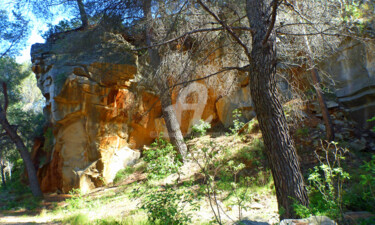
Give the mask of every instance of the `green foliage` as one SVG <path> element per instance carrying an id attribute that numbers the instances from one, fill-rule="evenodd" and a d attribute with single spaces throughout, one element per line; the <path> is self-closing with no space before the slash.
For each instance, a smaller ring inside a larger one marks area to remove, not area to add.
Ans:
<path id="1" fill-rule="evenodd" d="M 7 56 L 16 56 L 25 44 L 24 40 L 29 36 L 29 30 L 28 21 L 23 17 L 24 13 L 22 12 L 20 13 L 13 10 L 12 13 L 2 9 L 0 9 L 0 57 Z"/>
<path id="2" fill-rule="evenodd" d="M 214 214 L 214 219 L 218 224 L 223 224 L 222 216 L 225 212 L 218 201 L 224 201 L 229 211 L 234 206 L 239 209 L 238 214 L 238 220 L 242 219 L 242 212 L 247 209 L 248 203 L 252 201 L 254 194 L 257 194 L 257 189 L 269 183 L 270 173 L 260 170 L 265 169 L 261 164 L 262 151 L 264 147 L 261 139 L 254 139 L 249 146 L 237 149 L 221 145 L 213 141 L 205 142 L 201 148 L 192 147 L 191 155 L 195 163 L 197 163 L 201 170 L 200 172 L 204 179 L 203 183 L 200 190 L 207 198 L 210 204 L 211 209 Z M 259 168 L 258 175 L 251 177 L 249 176 L 248 165 L 256 165 L 257 171 Z M 267 189 L 272 190 L 269 187 Z"/>
<path id="3" fill-rule="evenodd" d="M 82 208 L 85 204 L 85 201 L 83 197 L 82 198 L 82 193 L 80 189 L 76 189 L 74 188 L 68 193 L 73 196 L 65 201 L 68 203 L 68 210 L 73 211 L 73 210 Z"/>
<path id="4" fill-rule="evenodd" d="M 258 129 L 257 128 L 259 127 L 259 123 L 257 119 L 256 120 L 255 118 L 251 120 L 248 124 L 248 133 L 258 132 L 257 131 Z"/>
<path id="5" fill-rule="evenodd" d="M 237 134 L 240 129 L 245 125 L 245 123 L 241 121 L 242 113 L 243 112 L 239 109 L 236 109 L 232 112 L 233 116 L 232 114 L 233 120 L 233 128 L 230 128 L 230 130 L 232 133 L 233 134 Z"/>
<path id="6" fill-rule="evenodd" d="M 143 201 L 141 208 L 147 211 L 149 219 L 152 224 L 169 224 L 173 225 L 190 224 L 191 222 L 191 215 L 184 212 L 184 210 L 188 205 L 192 208 L 189 210 L 197 210 L 197 206 L 193 202 L 194 196 L 192 192 L 187 190 L 188 191 L 181 192 L 175 191 L 172 186 L 167 186 L 164 190 L 154 191 L 146 195 Z"/>
<path id="7" fill-rule="evenodd" d="M 310 132 L 308 127 L 304 127 L 302 128 L 298 128 L 296 131 L 297 136 L 302 137 L 306 137 L 310 134 L 308 133 Z"/>
<path id="8" fill-rule="evenodd" d="M 211 124 L 202 120 L 200 120 L 199 123 L 195 124 L 192 128 L 193 135 L 202 136 L 206 135 L 207 130 L 211 128 Z"/>
<path id="9" fill-rule="evenodd" d="M 80 27 L 81 25 L 81 20 L 74 18 L 75 19 L 67 20 L 65 19 L 60 21 L 57 25 L 48 24 L 48 30 L 43 34 L 42 35 L 43 38 L 47 40 L 49 38 L 56 34 L 66 32 L 64 31 L 69 31 Z"/>
<path id="10" fill-rule="evenodd" d="M 367 122 L 371 122 L 375 121 L 375 116 L 373 117 L 372 118 L 367 120 Z M 375 132 L 375 125 L 372 129 L 373 132 Z"/>
<path id="11" fill-rule="evenodd" d="M 360 183 L 363 187 L 362 198 L 365 202 L 369 202 L 373 209 L 375 206 L 375 155 L 373 155 L 371 161 L 367 162 L 364 163 L 361 167 L 362 170 L 363 168 L 364 173 L 360 175 Z"/>
<path id="12" fill-rule="evenodd" d="M 344 13 L 343 11 L 342 21 L 353 28 L 355 28 L 357 32 L 361 32 L 359 33 L 365 32 L 369 27 L 371 32 L 371 27 L 375 19 L 374 12 L 375 6 L 374 2 L 370 1 L 352 1 L 351 3 L 347 4 L 345 4 Z"/>
<path id="13" fill-rule="evenodd" d="M 350 179 L 349 173 L 344 171 L 341 165 L 341 161 L 345 159 L 344 154 L 348 151 L 339 147 L 337 142 L 333 142 L 325 144 L 322 141 L 322 151 L 324 155 L 322 156 L 317 155 L 320 165 L 314 167 L 307 180 L 310 182 L 308 189 L 310 197 L 310 203 L 309 208 L 296 204 L 294 206 L 297 214 L 302 217 L 306 217 L 312 214 L 314 215 L 321 214 L 326 215 L 336 220 L 342 219 L 344 202 L 343 201 L 344 190 L 343 187 L 344 182 Z"/>
<path id="14" fill-rule="evenodd" d="M 44 135 L 44 139 L 45 137 L 44 142 L 43 151 L 48 152 L 52 152 L 53 147 L 54 143 L 53 144 L 54 138 L 53 132 L 51 127 L 50 127 L 45 131 Z"/>
<path id="15" fill-rule="evenodd" d="M 117 172 L 115 177 L 113 181 L 114 184 L 115 182 L 115 184 L 125 179 L 136 170 L 132 167 L 129 166 L 125 168 L 120 170 Z"/>
<path id="16" fill-rule="evenodd" d="M 160 136 L 154 143 L 151 144 L 152 148 L 144 152 L 144 159 L 148 164 L 147 166 L 148 178 L 160 179 L 165 177 L 173 173 L 178 173 L 182 163 L 179 156 L 171 143 L 170 143 L 165 140 Z"/>
<path id="17" fill-rule="evenodd" d="M 87 225 L 91 224 L 89 218 L 86 214 L 78 213 L 78 214 L 71 216 L 62 221 L 64 223 L 62 224 L 77 225 Z"/>

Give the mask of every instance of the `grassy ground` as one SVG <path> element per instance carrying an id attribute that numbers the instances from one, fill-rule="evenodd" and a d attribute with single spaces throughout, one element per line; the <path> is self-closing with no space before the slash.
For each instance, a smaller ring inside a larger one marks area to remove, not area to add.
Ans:
<path id="1" fill-rule="evenodd" d="M 263 167 L 261 150 L 262 146 L 258 134 L 251 136 L 222 136 L 214 138 L 207 136 L 190 140 L 188 144 L 192 152 L 190 161 L 180 168 L 178 173 L 173 173 L 166 176 L 149 176 L 148 163 L 141 161 L 133 167 L 120 171 L 116 177 L 114 184 L 93 190 L 90 194 L 81 195 L 77 189 L 68 195 L 58 195 L 54 194 L 46 195 L 44 200 L 31 198 L 30 194 L 12 204 L 13 200 L 4 205 L 1 214 L 0 224 L 16 224 L 21 223 L 28 224 L 112 224 L 164 224 L 162 220 L 150 222 L 149 213 L 149 208 L 141 209 L 147 201 L 153 201 L 152 194 L 170 191 L 172 195 L 187 200 L 183 202 L 178 200 L 167 203 L 166 211 L 174 207 L 178 210 L 176 217 L 185 215 L 190 220 L 189 224 L 208 224 L 214 220 L 214 214 L 211 205 L 216 209 L 220 207 L 220 217 L 224 224 L 232 224 L 240 218 L 273 223 L 278 222 L 277 205 L 272 181 L 269 171 Z M 223 169 L 215 171 L 212 167 L 208 171 L 214 176 L 212 182 L 207 182 L 205 175 L 201 173 L 199 165 L 204 165 L 208 168 L 213 166 L 215 162 L 194 161 L 193 156 L 197 157 L 208 143 L 216 143 L 206 150 L 214 152 L 218 149 L 216 156 L 222 164 Z M 247 183 L 239 183 L 235 190 L 231 185 L 234 176 L 228 176 L 224 170 L 229 168 L 225 163 L 231 160 L 244 163 L 244 168 L 239 169 L 237 178 L 250 175 L 255 177 Z M 207 189 L 210 184 L 220 191 L 208 194 Z M 240 202 L 239 197 L 245 198 L 246 202 Z M 216 197 L 218 201 L 208 201 Z M 225 149 L 221 146 L 231 146 Z M 185 196 L 190 196 L 188 200 Z"/>

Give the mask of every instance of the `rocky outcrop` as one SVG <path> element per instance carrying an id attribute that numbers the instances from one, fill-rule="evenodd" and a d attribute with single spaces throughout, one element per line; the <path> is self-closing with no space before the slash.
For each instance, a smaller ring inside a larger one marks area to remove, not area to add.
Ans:
<path id="1" fill-rule="evenodd" d="M 111 33 L 99 28 L 92 29 L 63 33 L 44 44 L 34 44 L 31 51 L 32 61 L 32 68 L 37 77 L 38 85 L 47 101 L 44 110 L 45 116 L 50 123 L 49 127 L 52 131 L 51 140 L 45 140 L 51 144 L 51 148 L 37 148 L 37 151 L 44 151 L 45 162 L 39 164 L 40 168 L 38 172 L 43 192 L 50 192 L 59 190 L 65 193 L 74 188 L 80 188 L 83 192 L 112 181 L 119 170 L 134 163 L 140 156 L 140 149 L 145 145 L 149 144 L 162 132 L 167 133 L 161 113 L 161 106 L 157 96 L 152 92 L 137 82 L 137 77 L 143 75 L 139 69 L 137 56 L 130 51 L 132 47 L 121 35 Z M 196 82 L 172 93 L 174 106 L 184 134 L 188 133 L 192 125 L 200 119 L 208 121 L 214 124 L 221 121 L 228 127 L 231 123 L 231 110 L 238 108 L 251 109 L 251 102 L 246 85 L 239 89 L 237 97 L 222 97 L 202 82 Z M 249 113 L 243 113 L 249 120 L 253 114 Z M 33 155 L 43 155 L 39 152 Z"/>
<path id="2" fill-rule="evenodd" d="M 339 101 L 343 106 L 347 108 L 349 114 L 352 120 L 354 120 L 364 127 L 369 128 L 375 125 L 375 123 L 370 123 L 365 121 L 375 116 L 375 42 L 361 42 L 347 38 L 341 45 L 341 46 L 334 55 L 323 64 L 322 68 L 330 74 L 334 81 L 335 91 Z"/>

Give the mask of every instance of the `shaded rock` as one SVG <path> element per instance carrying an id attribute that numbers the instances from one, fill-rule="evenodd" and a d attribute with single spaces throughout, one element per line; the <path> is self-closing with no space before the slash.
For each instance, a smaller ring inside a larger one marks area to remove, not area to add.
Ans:
<path id="1" fill-rule="evenodd" d="M 344 214 L 344 219 L 348 222 L 353 224 L 357 224 L 362 220 L 366 219 L 373 218 L 375 222 L 375 215 L 369 212 L 365 211 L 360 211 L 358 212 L 348 212 Z"/>
<path id="2" fill-rule="evenodd" d="M 336 108 L 340 106 L 339 105 L 337 102 L 331 101 L 326 101 L 327 108 L 330 109 Z"/>
<path id="3" fill-rule="evenodd" d="M 251 119 L 255 117 L 255 113 L 253 107 L 253 103 L 251 99 L 250 93 L 250 89 L 247 85 L 246 87 L 240 89 L 231 95 L 220 98 L 216 103 L 216 108 L 219 119 L 226 128 L 227 128 L 233 125 L 233 116 L 232 112 L 237 109 L 239 109 L 242 111 L 242 115 L 240 119 L 243 122 L 247 122 L 251 120 Z"/>
<path id="4" fill-rule="evenodd" d="M 325 216 L 314 216 L 309 218 L 303 219 L 286 219 L 281 221 L 280 224 L 281 225 L 337 225 L 337 223 L 329 218 Z"/>
<path id="5" fill-rule="evenodd" d="M 374 126 L 375 122 L 367 122 L 375 113 L 375 47 L 374 42 L 360 42 L 352 39 L 348 39 L 342 43 L 336 54 L 329 59 L 325 61 L 322 67 L 330 74 L 335 82 L 336 94 L 340 103 L 347 108 L 351 119 L 359 123 L 359 125 L 368 128 Z"/>

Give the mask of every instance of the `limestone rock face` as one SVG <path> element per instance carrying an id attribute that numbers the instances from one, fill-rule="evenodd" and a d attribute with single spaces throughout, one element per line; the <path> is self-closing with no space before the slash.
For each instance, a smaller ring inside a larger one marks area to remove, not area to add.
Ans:
<path id="1" fill-rule="evenodd" d="M 97 29 L 92 30 L 68 33 L 64 37 L 42 44 L 34 44 L 31 51 L 33 66 L 33 70 L 37 77 L 38 85 L 46 99 L 44 112 L 53 129 L 54 145 L 47 164 L 38 172 L 43 191 L 57 191 L 67 192 L 74 188 L 80 188 L 85 191 L 112 181 L 117 171 L 134 162 L 140 156 L 139 152 L 127 148 L 128 140 L 130 115 L 136 107 L 132 105 L 137 98 L 136 93 L 130 92 L 131 82 L 137 71 L 137 58 L 128 50 L 132 47 L 120 36 Z M 142 103 L 142 98 L 137 102 Z"/>
<path id="2" fill-rule="evenodd" d="M 162 132 L 167 133 L 158 96 L 137 82 L 137 77 L 142 75 L 138 65 L 138 59 L 131 51 L 132 46 L 120 35 L 107 32 L 99 28 L 89 29 L 64 33 L 48 41 L 44 44 L 34 44 L 31 49 L 32 63 L 32 68 L 37 78 L 38 86 L 41 90 L 46 100 L 44 111 L 53 135 L 52 148 L 48 152 L 40 153 L 44 149 L 39 147 L 35 155 L 43 155 L 46 159 L 43 165 L 39 165 L 38 174 L 43 192 L 61 191 L 65 193 L 74 188 L 79 188 L 84 192 L 107 183 L 112 182 L 117 172 L 127 166 L 134 164 L 140 156 L 139 149 L 149 144 Z M 231 111 L 237 108 L 251 109 L 251 100 L 248 94 L 249 90 L 248 83 L 239 88 L 231 97 L 222 97 L 213 88 L 209 88 L 202 82 L 194 82 L 172 93 L 172 100 L 183 134 L 189 133 L 192 126 L 201 119 L 205 120 L 213 124 L 221 122 L 227 126 L 232 124 Z M 244 118 L 251 118 L 252 113 L 244 112 Z"/>
<path id="3" fill-rule="evenodd" d="M 332 77 L 335 82 L 336 94 L 339 100 L 339 102 L 347 108 L 353 120 L 354 120 L 364 127 L 368 128 L 374 125 L 374 123 L 369 123 L 365 121 L 375 116 L 375 42 L 360 42 L 349 39 L 342 43 L 341 47 L 337 52 L 337 53 L 324 63 L 323 67 Z"/>

